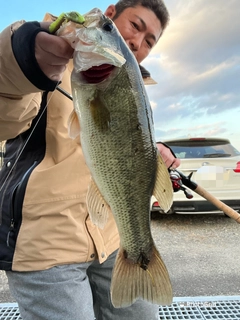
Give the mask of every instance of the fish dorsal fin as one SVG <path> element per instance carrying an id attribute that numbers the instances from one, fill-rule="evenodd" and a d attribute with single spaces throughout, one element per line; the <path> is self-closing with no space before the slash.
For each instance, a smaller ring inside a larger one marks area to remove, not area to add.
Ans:
<path id="1" fill-rule="evenodd" d="M 155 185 L 153 192 L 153 195 L 157 200 L 161 209 L 165 212 L 169 211 L 173 201 L 173 189 L 172 184 L 168 170 L 160 154 L 161 153 L 158 153 L 157 164 L 157 171 Z"/>
<path id="2" fill-rule="evenodd" d="M 110 207 L 105 200 L 102 195 L 93 179 L 92 179 L 90 184 L 89 187 L 87 195 L 87 201 L 86 201 L 89 214 L 91 221 L 98 227 L 102 229 L 103 229 L 107 222 L 108 217 L 111 211 Z"/>
<path id="3" fill-rule="evenodd" d="M 68 122 L 68 131 L 70 138 L 74 139 L 80 135 L 80 126 L 78 117 L 74 109 L 70 115 Z"/>

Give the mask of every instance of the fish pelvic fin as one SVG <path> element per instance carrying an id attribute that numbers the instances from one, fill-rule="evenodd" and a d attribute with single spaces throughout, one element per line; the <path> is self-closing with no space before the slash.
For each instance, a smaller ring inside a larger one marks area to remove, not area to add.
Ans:
<path id="1" fill-rule="evenodd" d="M 170 209 L 173 202 L 173 189 L 172 184 L 168 170 L 160 154 L 161 153 L 158 153 L 157 164 L 157 171 L 155 184 L 154 188 L 153 193 L 163 211 L 166 212 Z"/>
<path id="2" fill-rule="evenodd" d="M 87 203 L 87 207 L 91 221 L 98 227 L 102 229 L 103 229 L 107 222 L 109 214 L 110 214 L 111 210 L 109 206 L 102 195 L 93 179 L 91 179 L 91 182 L 88 189 L 86 203 Z"/>
<path id="3" fill-rule="evenodd" d="M 74 109 L 70 115 L 68 122 L 68 133 L 69 135 L 73 140 L 79 136 L 80 136 L 80 126 L 78 117 L 75 111 Z"/>
<path id="4" fill-rule="evenodd" d="M 168 272 L 164 263 L 160 255 L 155 246 L 153 248 L 152 257 L 146 269 L 141 268 L 139 264 L 128 261 L 125 257 L 123 249 L 120 248 L 117 256 L 113 272 L 111 287 L 111 295 L 112 303 L 115 308 L 127 307 L 134 303 L 137 299 L 142 299 L 154 304 L 164 305 L 168 305 L 172 303 L 172 288 Z"/>

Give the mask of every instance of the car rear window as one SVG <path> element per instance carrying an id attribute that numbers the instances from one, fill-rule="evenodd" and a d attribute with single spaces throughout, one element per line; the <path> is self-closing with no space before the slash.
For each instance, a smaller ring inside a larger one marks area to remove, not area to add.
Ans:
<path id="1" fill-rule="evenodd" d="M 175 140 L 177 141 L 164 141 L 174 152 L 177 157 L 181 159 L 188 158 L 210 158 L 227 157 L 231 157 L 240 155 L 240 152 L 235 148 L 228 142 L 219 141 L 213 140 L 191 140 L 181 141 Z"/>

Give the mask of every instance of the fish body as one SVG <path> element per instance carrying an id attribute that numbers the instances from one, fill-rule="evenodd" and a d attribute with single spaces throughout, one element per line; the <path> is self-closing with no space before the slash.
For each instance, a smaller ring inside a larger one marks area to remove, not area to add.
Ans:
<path id="1" fill-rule="evenodd" d="M 116 260 L 112 278 L 111 291 L 112 304 L 116 307 L 125 307 L 130 305 L 138 299 L 144 299 L 153 303 L 165 305 L 172 303 L 172 291 L 168 272 L 154 244 L 150 228 L 150 199 L 153 194 L 167 211 L 171 205 L 172 199 L 172 186 L 167 169 L 164 164 L 157 149 L 154 134 L 151 107 L 146 93 L 137 61 L 111 20 L 98 11 L 98 18 L 95 22 L 81 30 L 79 37 L 79 46 L 75 52 L 74 63 L 75 69 L 72 74 L 72 86 L 74 106 L 75 110 L 69 122 L 70 134 L 74 139 L 80 131 L 81 143 L 86 162 L 92 176 L 92 180 L 87 197 L 87 205 L 92 222 L 103 228 L 109 214 L 113 214 L 117 225 L 120 237 L 120 247 Z M 101 53 L 93 52 L 94 58 L 86 62 L 87 51 L 90 46 Z M 99 81 L 94 83 L 95 76 Z M 84 63 L 80 60 L 84 57 Z"/>

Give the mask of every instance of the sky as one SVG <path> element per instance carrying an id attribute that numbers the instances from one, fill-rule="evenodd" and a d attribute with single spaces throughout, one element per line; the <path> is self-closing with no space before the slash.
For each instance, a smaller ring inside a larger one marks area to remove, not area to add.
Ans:
<path id="1" fill-rule="evenodd" d="M 153 110 L 156 140 L 161 141 L 172 139 L 194 137 L 219 137 L 229 139 L 236 148 L 240 151 L 240 18 L 240 0 L 164 0 L 171 17 L 170 23 L 159 42 L 154 48 L 148 58 L 142 63 L 149 71 L 158 84 L 146 87 Z M 0 20 L 0 31 L 16 20 L 24 20 L 29 21 L 36 20 L 41 21 L 47 11 L 57 16 L 63 12 L 75 11 L 86 13 L 96 6 L 103 11 L 113 2 L 102 0 L 77 1 L 70 0 L 66 1 L 50 1 L 42 0 L 38 2 L 26 0 L 16 0 L 8 1 L 0 0 L 0 4 L 4 2 L 4 13 Z"/>

